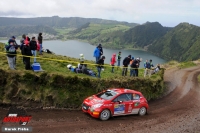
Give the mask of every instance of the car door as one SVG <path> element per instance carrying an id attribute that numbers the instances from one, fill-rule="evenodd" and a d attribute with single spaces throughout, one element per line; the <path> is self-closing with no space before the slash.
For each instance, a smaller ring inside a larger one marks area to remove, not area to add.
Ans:
<path id="1" fill-rule="evenodd" d="M 111 113 L 115 116 L 116 115 L 123 115 L 128 114 L 132 112 L 133 105 L 132 94 L 130 93 L 125 93 L 123 94 L 122 94 L 115 98 L 112 102 L 112 108 L 113 112 Z"/>
<path id="2" fill-rule="evenodd" d="M 138 112 L 140 108 L 140 95 L 135 93 L 133 93 L 133 98 L 132 96 L 133 100 L 133 105 L 132 114 L 138 114 Z"/>

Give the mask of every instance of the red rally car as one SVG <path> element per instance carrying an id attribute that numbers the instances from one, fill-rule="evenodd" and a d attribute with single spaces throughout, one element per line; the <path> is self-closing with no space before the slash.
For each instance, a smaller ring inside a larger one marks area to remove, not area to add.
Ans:
<path id="1" fill-rule="evenodd" d="M 119 89 L 109 89 L 105 91 L 99 93 L 95 95 L 89 97 L 84 100 L 82 106 L 82 111 L 86 113 L 89 113 L 92 117 L 99 118 L 102 120 L 107 120 L 112 116 L 116 116 L 134 114 L 138 114 L 141 116 L 147 114 L 147 111 L 149 107 L 147 101 L 143 95 L 141 94 L 143 93 L 134 90 L 118 88 Z"/>

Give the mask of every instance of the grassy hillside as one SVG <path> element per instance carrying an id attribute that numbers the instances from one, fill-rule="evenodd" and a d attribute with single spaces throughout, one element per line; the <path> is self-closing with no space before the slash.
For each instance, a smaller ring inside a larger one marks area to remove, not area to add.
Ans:
<path id="1" fill-rule="evenodd" d="M 120 41 L 121 44 L 126 45 L 132 45 L 134 47 L 138 47 L 145 48 L 143 47 L 152 44 L 153 42 L 161 37 L 167 33 L 171 28 L 165 27 L 163 27 L 160 23 L 156 22 L 151 22 L 153 23 L 148 22 L 147 23 L 135 27 L 130 29 L 124 33 Z"/>
<path id="2" fill-rule="evenodd" d="M 200 51 L 198 50 L 196 50 L 200 48 L 200 37 L 199 35 L 200 31 L 200 27 L 186 23 L 181 23 L 174 28 L 165 35 L 155 42 L 150 46 L 149 45 L 148 51 L 150 51 L 156 55 L 168 60 L 174 60 L 183 61 L 196 60 L 200 58 Z"/>
<path id="3" fill-rule="evenodd" d="M 108 25 L 102 24 L 94 24 L 88 23 L 77 29 L 71 32 L 69 32 L 69 36 L 71 36 L 71 38 L 82 39 L 86 40 L 93 44 L 102 43 L 105 47 L 122 49 L 127 48 L 136 48 L 134 49 L 143 48 L 161 37 L 165 34 L 170 30 L 170 28 L 164 27 L 160 24 L 156 22 L 151 23 L 149 22 L 142 25 L 136 26 L 132 28 L 128 26 L 124 25 L 116 25 L 106 24 Z"/>
<path id="4" fill-rule="evenodd" d="M 118 43 L 120 38 L 120 34 L 123 32 L 124 32 L 131 28 L 125 25 L 106 24 L 100 24 L 88 23 L 79 28 L 74 31 L 70 32 L 68 36 L 68 39 L 80 39 L 89 41 L 91 44 L 96 45 L 99 43 L 103 43 L 104 48 L 105 47 L 114 48 L 118 48 L 119 44 Z"/>

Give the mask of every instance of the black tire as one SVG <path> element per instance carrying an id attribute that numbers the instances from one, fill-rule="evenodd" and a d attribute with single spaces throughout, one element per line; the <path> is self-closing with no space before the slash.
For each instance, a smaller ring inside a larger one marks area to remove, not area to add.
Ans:
<path id="1" fill-rule="evenodd" d="M 105 121 L 109 119 L 111 115 L 110 111 L 108 109 L 104 109 L 106 110 L 103 110 L 100 114 L 99 118 L 103 121 Z"/>
<path id="2" fill-rule="evenodd" d="M 141 117 L 142 116 L 146 115 L 147 111 L 148 110 L 144 107 L 140 108 L 140 109 L 138 113 Z"/>

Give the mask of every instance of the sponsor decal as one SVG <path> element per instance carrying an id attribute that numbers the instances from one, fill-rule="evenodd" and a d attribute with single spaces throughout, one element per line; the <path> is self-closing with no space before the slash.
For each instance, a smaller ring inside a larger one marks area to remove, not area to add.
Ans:
<path id="1" fill-rule="evenodd" d="M 123 104 L 115 104 L 114 107 L 114 114 L 121 114 L 125 113 L 125 105 Z"/>
<path id="2" fill-rule="evenodd" d="M 136 102 L 134 105 L 135 107 L 139 106 L 140 102 Z"/>

